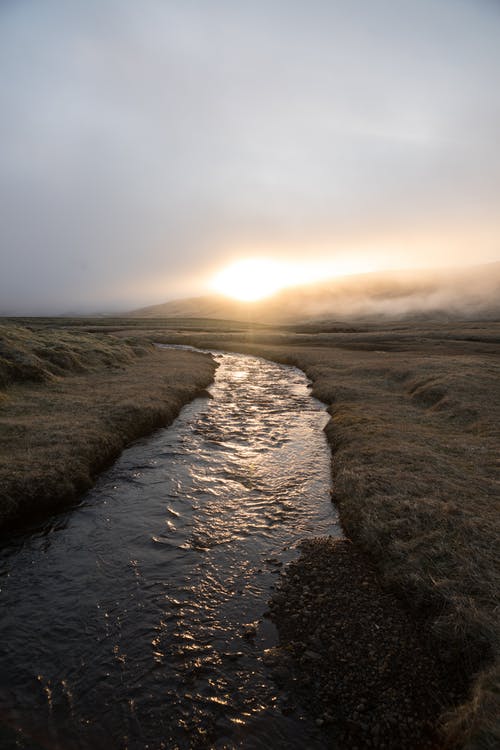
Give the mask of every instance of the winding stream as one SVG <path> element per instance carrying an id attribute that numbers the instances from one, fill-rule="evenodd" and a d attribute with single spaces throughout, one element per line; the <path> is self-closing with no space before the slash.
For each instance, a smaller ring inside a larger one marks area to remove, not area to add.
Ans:
<path id="1" fill-rule="evenodd" d="M 323 406 L 311 396 L 303 372 L 250 356 L 217 353 L 218 368 L 210 399 L 198 399 L 185 407 L 174 424 L 129 447 L 75 510 L 58 515 L 41 528 L 4 540 L 0 556 L 0 715 L 2 748 L 47 748 L 61 750 L 217 747 L 222 748 L 321 748 L 321 739 L 305 717 L 283 711 L 283 700 L 262 660 L 262 651 L 276 643 L 276 631 L 264 614 L 282 565 L 296 555 L 295 544 L 307 535 L 339 534 L 330 497 L 330 455 L 322 429 L 328 420 Z"/>

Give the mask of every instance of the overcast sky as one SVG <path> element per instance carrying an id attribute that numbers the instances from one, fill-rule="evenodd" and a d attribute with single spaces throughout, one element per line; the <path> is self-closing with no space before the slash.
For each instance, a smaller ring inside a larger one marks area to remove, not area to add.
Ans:
<path id="1" fill-rule="evenodd" d="M 124 309 L 200 292 L 209 275 L 233 258 L 257 255 L 300 260 L 357 258 L 374 268 L 478 263 L 500 259 L 500 5 L 497 0 L 240 0 L 0 0 L 0 312 L 24 313 Z"/>

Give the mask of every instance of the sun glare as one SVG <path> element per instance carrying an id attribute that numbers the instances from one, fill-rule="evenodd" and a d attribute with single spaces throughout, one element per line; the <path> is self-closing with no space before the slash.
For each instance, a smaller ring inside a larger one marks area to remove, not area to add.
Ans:
<path id="1" fill-rule="evenodd" d="M 241 301 L 256 301 L 271 295 L 289 284 L 289 279 L 286 272 L 286 265 L 272 260 L 255 258 L 237 261 L 219 272 L 212 281 L 212 288 L 225 295 Z"/>
<path id="2" fill-rule="evenodd" d="M 240 301 L 250 302 L 262 300 L 285 288 L 321 281 L 326 281 L 340 275 L 348 275 L 354 273 L 363 273 L 374 269 L 366 261 L 358 259 L 327 261 L 293 262 L 278 261 L 267 258 L 249 258 L 236 261 L 220 271 L 213 277 L 210 286 L 216 292 Z"/>

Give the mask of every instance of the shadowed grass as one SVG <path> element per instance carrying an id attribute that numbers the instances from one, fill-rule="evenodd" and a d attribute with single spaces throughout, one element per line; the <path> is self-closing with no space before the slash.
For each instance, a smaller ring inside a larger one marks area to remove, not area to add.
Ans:
<path id="1" fill-rule="evenodd" d="M 467 749 L 500 747 L 500 630 L 498 614 L 500 572 L 499 557 L 498 453 L 500 414 L 500 366 L 490 357 L 358 352 L 331 350 L 294 353 L 293 360 L 304 369 L 314 384 L 314 394 L 328 404 L 332 419 L 326 430 L 333 452 L 334 497 L 346 533 L 376 561 L 386 583 L 398 592 L 411 606 L 428 612 L 430 632 L 437 643 L 440 658 L 460 667 L 474 682 L 469 701 L 443 720 L 447 737 Z M 474 677 L 481 664 L 495 664 Z"/>

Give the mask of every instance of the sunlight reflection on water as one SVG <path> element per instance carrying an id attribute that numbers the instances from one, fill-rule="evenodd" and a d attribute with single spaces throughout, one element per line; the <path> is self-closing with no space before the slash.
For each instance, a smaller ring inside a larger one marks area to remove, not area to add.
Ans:
<path id="1" fill-rule="evenodd" d="M 11 747 L 93 748 L 286 747 L 323 747 L 315 729 L 299 717 L 281 715 L 279 694 L 262 662 L 262 650 L 275 642 L 274 627 L 262 616 L 282 565 L 295 556 L 295 543 L 306 535 L 339 534 L 330 498 L 330 456 L 322 429 L 328 420 L 322 405 L 310 397 L 305 376 L 299 371 L 245 355 L 221 354 L 211 399 L 199 400 L 185 407 L 173 426 L 133 445 L 99 481 L 79 508 L 52 520 L 43 529 L 6 541 L 1 557 L 3 581 L 0 642 L 10 644 L 2 659 L 0 682 L 0 714 L 36 740 L 35 744 L 21 740 Z"/>

